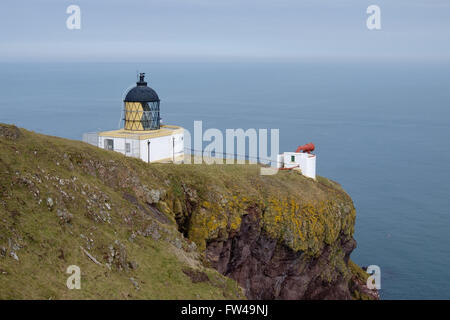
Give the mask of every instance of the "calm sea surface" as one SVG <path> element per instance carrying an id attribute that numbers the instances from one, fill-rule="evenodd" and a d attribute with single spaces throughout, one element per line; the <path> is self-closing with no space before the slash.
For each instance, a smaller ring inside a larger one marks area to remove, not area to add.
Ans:
<path id="1" fill-rule="evenodd" d="M 0 122 L 10 123 L 42 133 L 80 140 L 83 132 L 118 128 L 124 91 L 135 82 L 136 70 L 148 72 L 148 83 L 157 91 L 161 99 L 161 110 L 164 123 L 173 123 L 192 129 L 194 120 L 203 120 L 203 128 L 280 128 L 280 151 L 294 150 L 297 146 L 311 141 L 317 145 L 317 173 L 340 182 L 354 200 L 357 210 L 356 239 L 359 245 L 351 257 L 360 265 L 378 265 L 381 269 L 383 299 L 414 299 L 450 298 L 450 65 L 403 63 L 317 63 L 291 64 L 198 63 L 194 64 L 169 63 L 151 64 L 0 64 Z"/>

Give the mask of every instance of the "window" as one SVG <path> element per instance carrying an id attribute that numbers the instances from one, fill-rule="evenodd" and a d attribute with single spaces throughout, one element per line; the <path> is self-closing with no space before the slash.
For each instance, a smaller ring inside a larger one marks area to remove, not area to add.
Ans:
<path id="1" fill-rule="evenodd" d="M 106 150 L 114 150 L 114 140 L 112 139 L 105 139 L 104 141 L 104 145 Z"/>
<path id="2" fill-rule="evenodd" d="M 295 157 L 293 154 L 291 157 L 291 162 L 295 162 Z"/>
<path id="3" fill-rule="evenodd" d="M 130 143 L 125 143 L 125 149 L 126 153 L 130 153 L 131 152 Z"/>

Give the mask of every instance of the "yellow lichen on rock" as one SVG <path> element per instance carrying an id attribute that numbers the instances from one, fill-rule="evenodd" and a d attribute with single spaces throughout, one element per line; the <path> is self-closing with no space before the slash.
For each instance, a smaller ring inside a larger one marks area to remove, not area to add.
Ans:
<path id="1" fill-rule="evenodd" d="M 272 237 L 296 251 L 303 251 L 312 256 L 319 254 L 323 249 L 325 245 L 331 245 L 339 238 L 340 234 L 350 237 L 353 233 L 355 214 L 355 210 L 349 198 L 344 199 L 340 196 L 328 199 L 307 199 L 286 195 L 282 196 L 278 194 L 266 199 L 262 196 L 258 197 L 254 195 L 250 197 L 244 193 L 240 194 L 232 194 L 222 193 L 222 199 L 204 199 L 200 202 L 201 206 L 192 212 L 190 219 L 188 234 L 189 239 L 195 242 L 201 249 L 205 249 L 208 240 L 226 237 L 231 233 L 239 230 L 243 215 L 246 215 L 252 207 L 258 212 L 262 228 Z"/>
<path id="2" fill-rule="evenodd" d="M 268 205 L 265 211 L 263 228 L 273 237 L 278 239 L 296 251 L 304 251 L 312 255 L 318 254 L 327 243 L 329 245 L 338 239 L 340 233 L 351 234 L 343 231 L 347 228 L 352 228 L 354 221 L 354 215 L 340 215 L 337 204 L 332 201 L 320 201 L 316 202 L 304 201 L 300 203 L 296 199 L 290 198 L 277 199 L 276 197 L 268 200 Z M 353 208 L 351 213 L 355 213 Z"/>

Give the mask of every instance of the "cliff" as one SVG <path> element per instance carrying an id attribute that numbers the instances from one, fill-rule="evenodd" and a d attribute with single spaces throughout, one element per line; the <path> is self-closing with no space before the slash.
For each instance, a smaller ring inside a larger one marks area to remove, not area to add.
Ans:
<path id="1" fill-rule="evenodd" d="M 260 176 L 258 165 L 195 165 L 149 164 L 76 141 L 41 135 L 8 125 L 0 125 L 0 298 L 83 299 L 87 298 L 146 299 L 331 299 L 374 299 L 378 295 L 364 287 L 366 274 L 348 258 L 356 245 L 353 238 L 355 210 L 351 199 L 337 183 L 321 177 L 314 181 L 294 172 L 281 172 L 273 176 Z M 78 265 L 81 270 L 82 290 L 68 290 L 66 285 L 68 265 Z"/>

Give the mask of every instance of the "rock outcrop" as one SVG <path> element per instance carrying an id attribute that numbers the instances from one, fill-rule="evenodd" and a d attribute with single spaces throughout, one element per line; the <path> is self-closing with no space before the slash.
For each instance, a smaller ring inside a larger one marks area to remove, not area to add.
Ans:
<path id="1" fill-rule="evenodd" d="M 253 214 L 249 214 L 244 217 L 239 231 L 230 238 L 224 241 L 213 240 L 208 243 L 206 251 L 208 259 L 217 270 L 225 275 L 234 279 L 243 286 L 249 299 L 261 299 L 265 300 L 278 299 L 351 299 L 352 295 L 348 277 L 345 272 L 336 269 L 328 264 L 337 249 L 327 245 L 317 257 L 311 257 L 301 251 L 296 252 L 287 246 L 279 243 L 268 235 L 261 227 L 259 217 Z M 349 256 L 355 245 L 355 240 L 342 238 L 338 244 L 344 254 L 344 261 L 348 261 Z M 333 275 L 331 279 L 327 279 L 324 275 Z"/>

